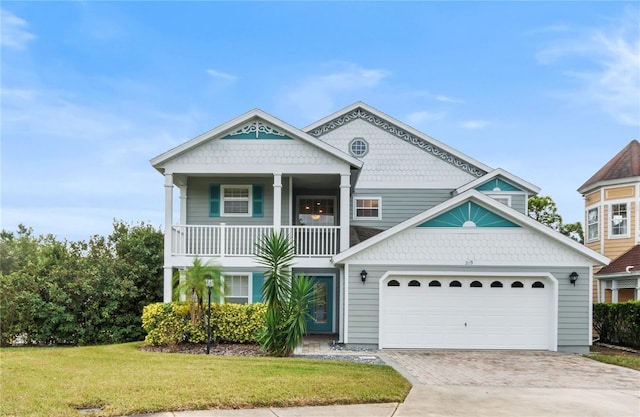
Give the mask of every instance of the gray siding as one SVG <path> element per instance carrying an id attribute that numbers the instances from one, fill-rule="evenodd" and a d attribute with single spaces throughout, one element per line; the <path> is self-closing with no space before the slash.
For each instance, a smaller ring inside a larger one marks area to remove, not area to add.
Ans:
<path id="1" fill-rule="evenodd" d="M 348 344 L 378 344 L 379 302 L 379 280 L 388 270 L 399 271 L 451 271 L 462 272 L 466 271 L 483 272 L 549 272 L 558 280 L 558 349 L 570 351 L 580 350 L 589 345 L 589 302 L 589 269 L 584 267 L 557 267 L 553 268 L 533 267 L 475 267 L 471 269 L 462 267 L 383 265 L 362 265 L 350 264 L 348 282 L 349 287 L 348 326 Z M 575 286 L 571 285 L 568 277 L 573 270 L 577 272 L 580 276 Z M 359 274 L 362 269 L 366 269 L 368 273 L 366 284 L 362 285 Z"/>
<path id="2" fill-rule="evenodd" d="M 233 178 L 223 177 L 190 177 L 187 183 L 187 224 L 198 225 L 214 225 L 222 223 L 233 225 L 273 225 L 273 177 L 237 177 Z M 210 193 L 209 189 L 211 184 L 228 185 L 248 185 L 261 184 L 264 188 L 264 217 L 209 217 L 210 209 L 209 205 Z M 289 208 L 289 178 L 282 176 L 282 205 L 281 219 L 282 225 L 290 225 Z"/>
<path id="3" fill-rule="evenodd" d="M 453 190 L 447 189 L 356 189 L 352 197 L 350 216 L 352 225 L 378 228 L 385 229 L 392 227 L 451 198 L 451 194 Z M 353 199 L 360 196 L 367 197 L 382 197 L 382 219 L 378 220 L 354 220 L 354 214 Z"/>
<path id="4" fill-rule="evenodd" d="M 524 194 L 514 194 L 511 198 L 511 207 L 516 210 L 522 213 L 522 214 L 526 214 L 527 203 L 527 199 L 526 199 Z"/>

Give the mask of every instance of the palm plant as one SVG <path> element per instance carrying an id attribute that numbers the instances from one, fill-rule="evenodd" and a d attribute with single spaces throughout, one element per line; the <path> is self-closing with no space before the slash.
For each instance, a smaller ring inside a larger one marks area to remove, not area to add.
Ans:
<path id="1" fill-rule="evenodd" d="M 263 299 L 267 306 L 267 310 L 265 318 L 266 324 L 265 328 L 258 337 L 259 342 L 266 353 L 273 356 L 290 356 L 295 348 L 299 345 L 306 331 L 306 320 L 309 315 L 308 308 L 314 297 L 313 283 L 308 277 L 302 276 L 292 279 L 291 270 L 292 263 L 295 256 L 295 248 L 288 238 L 282 233 L 272 232 L 263 236 L 258 246 L 257 255 L 257 262 L 266 267 L 262 289 Z"/>
<path id="2" fill-rule="evenodd" d="M 203 262 L 199 257 L 193 259 L 193 264 L 186 270 L 183 281 L 179 273 L 175 274 L 173 278 L 174 284 L 174 299 L 179 299 L 180 296 L 184 294 L 189 302 L 191 321 L 193 325 L 197 325 L 204 317 L 205 305 L 204 306 L 205 295 L 208 295 L 207 291 L 206 280 L 210 278 L 213 282 L 212 293 L 212 300 L 221 300 L 224 295 L 224 287 L 222 281 L 220 269 L 217 265 L 212 264 L 208 262 Z"/>

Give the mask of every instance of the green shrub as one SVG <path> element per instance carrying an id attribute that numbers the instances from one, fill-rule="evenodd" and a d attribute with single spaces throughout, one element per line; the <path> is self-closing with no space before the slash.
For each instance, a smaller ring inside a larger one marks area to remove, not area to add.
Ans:
<path id="1" fill-rule="evenodd" d="M 246 343 L 255 342 L 257 335 L 264 327 L 264 318 L 266 310 L 266 305 L 262 303 L 246 304 L 248 305 L 234 304 L 225 304 L 212 306 L 212 319 L 213 337 L 219 341 L 239 343 Z"/>
<path id="2" fill-rule="evenodd" d="M 153 346 L 167 346 L 171 348 L 180 343 L 204 343 L 207 339 L 206 314 L 202 321 L 192 325 L 188 303 L 153 303 L 144 308 L 142 318 L 142 325 L 147 334 L 145 338 L 146 343 Z M 213 304 L 211 309 L 212 339 L 216 341 L 235 343 L 246 343 L 255 342 L 257 333 L 264 327 L 264 314 L 267 307 L 261 303 L 243 305 L 235 304 Z"/>
<path id="3" fill-rule="evenodd" d="M 594 329 L 599 333 L 601 342 L 617 344 L 636 348 L 640 348 L 640 301 L 630 301 L 626 303 L 602 303 L 594 304 L 593 315 L 593 321 Z"/>

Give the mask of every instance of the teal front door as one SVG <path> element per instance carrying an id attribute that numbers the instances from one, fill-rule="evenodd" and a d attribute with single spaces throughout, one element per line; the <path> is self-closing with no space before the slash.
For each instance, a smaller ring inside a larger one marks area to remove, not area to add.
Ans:
<path id="1" fill-rule="evenodd" d="M 323 333 L 331 333 L 333 329 L 333 276 L 312 276 L 315 292 L 315 300 L 312 304 L 309 311 L 311 318 L 307 318 L 307 332 L 312 333 L 316 332 Z"/>

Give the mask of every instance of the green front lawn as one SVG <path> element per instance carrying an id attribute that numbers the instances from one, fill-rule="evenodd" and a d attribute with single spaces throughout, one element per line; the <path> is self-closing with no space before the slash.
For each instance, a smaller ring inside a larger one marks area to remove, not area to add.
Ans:
<path id="1" fill-rule="evenodd" d="M 601 362 L 629 368 L 634 369 L 640 371 L 640 357 L 636 356 L 610 355 L 600 354 L 590 354 L 585 356 L 587 357 Z"/>
<path id="2" fill-rule="evenodd" d="M 288 358 L 237 357 L 143 352 L 139 350 L 140 343 L 87 347 L 47 348 L 0 348 L 0 416 L 66 416 L 79 415 L 78 408 L 102 408 L 94 416 L 109 416 L 177 410 L 221 408 L 248 408 L 272 406 L 294 406 L 403 401 L 410 388 L 410 383 L 390 367 L 345 362 Z"/>

